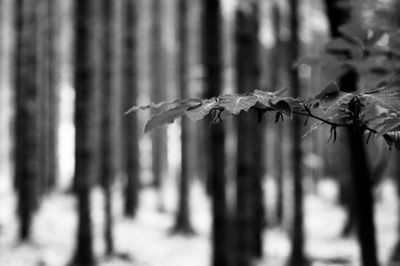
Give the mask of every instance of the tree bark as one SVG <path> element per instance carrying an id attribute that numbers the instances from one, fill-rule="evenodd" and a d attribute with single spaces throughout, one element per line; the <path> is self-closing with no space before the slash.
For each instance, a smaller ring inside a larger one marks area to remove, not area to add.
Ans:
<path id="1" fill-rule="evenodd" d="M 222 123 L 209 127 L 210 120 L 208 120 L 206 126 L 205 139 L 207 150 L 207 178 L 210 182 L 212 191 L 211 195 L 212 205 L 212 266 L 226 266 L 230 264 L 228 248 L 229 244 L 229 225 L 228 221 L 226 192 L 225 155 L 225 130 Z M 221 5 L 220 0 L 205 0 L 203 7 L 204 8 L 202 21 L 203 25 L 202 33 L 203 49 L 203 61 L 205 72 L 205 92 L 204 97 L 208 98 L 220 95 L 222 88 L 222 52 Z"/>
<path id="2" fill-rule="evenodd" d="M 31 227 L 34 213 L 38 206 L 39 182 L 39 163 L 38 159 L 39 151 L 39 130 L 38 126 L 39 104 L 39 90 L 36 77 L 38 61 L 36 52 L 37 42 L 36 36 L 37 24 L 37 9 L 34 1 L 18 0 L 15 5 L 16 17 L 16 34 L 15 89 L 15 106 L 16 110 L 15 119 L 15 181 L 17 188 L 19 228 L 19 237 L 21 241 L 28 240 L 31 236 Z"/>
<path id="3" fill-rule="evenodd" d="M 193 158 L 189 155 L 191 155 L 189 143 L 190 139 L 190 131 L 188 118 L 182 116 L 181 127 L 181 174 L 179 182 L 178 197 L 178 205 L 176 218 L 173 232 L 187 234 L 189 235 L 195 233 L 190 219 L 190 181 L 192 177 L 193 169 L 190 169 L 190 163 Z M 181 98 L 184 99 L 189 97 L 189 55 L 189 45 L 188 41 L 190 32 L 189 25 L 189 4 L 187 0 L 178 0 L 178 41 L 179 45 L 178 60 L 178 84 Z"/>
<path id="4" fill-rule="evenodd" d="M 264 123 L 257 123 L 257 117 L 256 113 L 250 113 L 241 117 L 238 122 L 237 167 L 237 195 L 236 200 L 237 242 L 238 266 L 244 266 L 251 265 L 251 260 L 262 257 L 262 236 L 264 220 L 262 184 L 264 169 L 263 151 L 264 135 Z M 258 9 L 258 5 L 257 1 L 250 0 L 240 2 L 236 15 L 236 57 L 237 87 L 239 93 L 251 92 L 255 88 L 260 87 L 260 76 L 261 70 L 259 54 L 259 45 L 258 34 L 259 28 Z"/>
<path id="5" fill-rule="evenodd" d="M 165 65 L 165 52 L 163 44 L 163 31 L 162 26 L 164 22 L 163 7 L 164 0 L 152 0 L 152 16 L 153 22 L 151 40 L 152 38 L 151 57 L 151 65 L 152 69 L 151 78 L 152 82 L 151 97 L 152 102 L 156 102 L 166 101 L 166 91 L 165 84 L 166 80 Z M 167 132 L 164 126 L 152 131 L 151 135 L 152 141 L 152 149 L 154 185 L 158 191 L 159 194 L 158 209 L 163 212 L 165 208 L 163 201 L 163 179 L 165 178 L 167 170 Z"/>
<path id="6" fill-rule="evenodd" d="M 40 86 L 40 100 L 39 104 L 40 114 L 40 175 L 41 179 L 40 186 L 40 194 L 44 194 L 49 192 L 55 187 L 57 178 L 58 166 L 57 156 L 58 122 L 58 93 L 59 88 L 57 83 L 58 71 L 58 64 L 55 40 L 57 28 L 56 11 L 56 4 L 54 0 L 41 0 L 38 5 L 40 16 L 45 19 L 39 20 L 37 33 L 39 44 L 37 48 L 38 58 L 40 58 L 38 66 L 37 81 Z"/>
<path id="7" fill-rule="evenodd" d="M 391 262 L 398 263 L 400 262 L 400 235 L 399 237 L 400 231 L 400 222 L 398 225 L 398 238 L 391 254 L 390 259 Z M 400 164 L 398 163 L 396 168 L 395 169 L 396 180 L 397 190 L 397 195 L 399 200 L 400 198 Z M 400 162 L 400 153 L 398 153 L 396 157 L 397 162 Z"/>
<path id="8" fill-rule="evenodd" d="M 353 200 L 354 214 L 356 218 L 357 232 L 358 240 L 361 250 L 362 266 L 378 266 L 378 261 L 376 247 L 376 241 L 374 219 L 374 205 L 372 193 L 372 178 L 363 141 L 363 130 L 351 127 L 348 131 L 348 136 L 350 153 L 353 193 L 354 197 Z M 341 37 L 339 30 L 340 26 L 350 21 L 351 17 L 351 5 L 349 0 L 344 0 L 328 1 L 326 3 L 328 18 L 330 25 L 331 33 L 332 37 Z M 339 85 L 341 89 L 349 92 L 353 92 L 357 91 L 358 74 L 355 70 L 351 69 L 340 78 Z"/>
<path id="9" fill-rule="evenodd" d="M 390 259 L 391 262 L 400 263 L 400 222 L 398 222 L 397 241 L 392 252 Z M 397 189 L 397 195 L 400 200 L 400 153 L 397 153 L 396 159 L 398 163 L 397 162 L 397 166 L 395 170 L 395 174 L 397 179 L 396 181 Z M 400 3 L 395 1 L 394 6 L 395 12 L 396 14 L 400 14 Z M 399 28 L 400 25 L 400 17 L 398 16 L 397 15 L 396 23 Z M 398 212 L 399 218 L 400 216 L 400 210 L 399 208 Z"/>
<path id="10" fill-rule="evenodd" d="M 139 179 L 140 172 L 139 155 L 138 117 L 136 113 L 124 117 L 122 122 L 123 128 L 123 146 L 122 153 L 124 173 L 126 177 L 126 182 L 124 192 L 124 214 L 129 217 L 133 218 L 136 214 L 139 202 L 139 188 L 140 184 Z M 123 32 L 123 47 L 124 55 L 122 59 L 123 83 L 122 104 L 124 112 L 132 106 L 137 104 L 137 66 L 136 61 L 137 57 L 136 53 L 137 25 L 137 7 L 136 0 L 124 0 L 123 13 L 124 11 Z"/>
<path id="11" fill-rule="evenodd" d="M 283 160 L 283 128 L 281 124 L 277 124 L 275 132 L 275 152 L 274 157 L 275 173 L 276 185 L 277 189 L 276 210 L 276 220 L 277 224 L 282 225 L 284 217 L 284 203 Z M 281 59 L 280 59 L 282 48 L 281 50 L 282 43 L 280 31 L 281 31 L 281 12 L 279 8 L 279 5 L 275 3 L 272 8 L 273 32 L 275 43 L 274 45 L 271 66 L 272 75 L 271 73 L 271 89 L 277 92 L 280 88 L 280 84 L 279 80 L 281 71 Z"/>
<path id="12" fill-rule="evenodd" d="M 351 148 L 352 168 L 352 180 L 354 189 L 356 211 L 358 228 L 357 234 L 361 249 L 362 266 L 377 266 L 378 262 L 376 250 L 376 241 L 375 236 L 376 232 L 374 222 L 374 214 L 372 188 L 372 178 L 367 160 L 367 156 L 364 145 L 363 130 L 356 128 L 349 132 L 349 140 L 351 144 Z"/>
<path id="13" fill-rule="evenodd" d="M 48 25 L 47 32 L 47 36 L 48 48 L 47 52 L 48 64 L 48 71 L 47 81 L 49 88 L 48 100 L 49 102 L 49 113 L 48 117 L 49 121 L 48 136 L 49 134 L 48 147 L 48 168 L 47 173 L 48 175 L 46 185 L 50 191 L 57 185 L 58 177 L 58 137 L 59 115 L 59 97 L 60 92 L 59 81 L 59 55 L 57 51 L 57 45 L 56 41 L 58 37 L 57 33 L 59 28 L 59 23 L 57 19 L 58 13 L 57 14 L 58 6 L 57 1 L 51 0 L 47 0 L 47 15 L 48 19 L 47 24 Z"/>
<path id="14" fill-rule="evenodd" d="M 304 253 L 304 232 L 303 189 L 302 180 L 303 176 L 302 161 L 302 157 L 303 157 L 301 144 L 302 142 L 301 137 L 302 123 L 299 117 L 294 117 L 292 127 L 292 169 L 294 192 L 292 239 L 292 249 L 290 257 L 290 265 L 297 266 L 301 266 L 306 264 L 306 259 Z M 300 85 L 297 68 L 294 65 L 299 56 L 299 49 L 300 45 L 299 36 L 299 4 L 297 0 L 289 0 L 290 18 L 290 29 L 291 33 L 289 51 L 289 63 L 290 83 L 293 97 L 300 97 Z"/>
<path id="15" fill-rule="evenodd" d="M 114 116 L 118 102 L 116 97 L 117 95 L 113 80 L 114 76 L 113 70 L 115 57 L 113 50 L 115 35 L 113 30 L 114 16 L 114 5 L 112 1 L 107 0 L 103 0 L 101 12 L 102 24 L 102 42 L 101 83 L 101 149 L 100 153 L 101 159 L 100 164 L 101 184 L 104 196 L 104 209 L 105 221 L 103 234 L 105 242 L 105 254 L 110 257 L 114 252 L 113 222 L 112 205 L 112 187 L 117 171 L 117 148 L 116 121 Z"/>
<path id="16" fill-rule="evenodd" d="M 95 147 L 96 143 L 93 139 L 96 133 L 96 119 L 95 115 L 96 111 L 95 84 L 94 70 L 95 56 L 93 52 L 93 47 L 92 36 L 93 38 L 94 7 L 97 0 L 89 1 L 75 0 L 75 16 L 76 20 L 75 29 L 75 91 L 76 95 L 75 102 L 75 121 L 76 131 L 75 139 L 76 143 L 75 154 L 75 169 L 76 191 L 78 206 L 78 218 L 77 239 L 75 251 L 72 261 L 72 265 L 77 266 L 91 266 L 96 265 L 93 249 L 93 240 L 91 212 L 91 201 L 90 197 L 91 187 L 94 180 L 93 174 L 95 169 L 94 158 L 95 160 Z"/>

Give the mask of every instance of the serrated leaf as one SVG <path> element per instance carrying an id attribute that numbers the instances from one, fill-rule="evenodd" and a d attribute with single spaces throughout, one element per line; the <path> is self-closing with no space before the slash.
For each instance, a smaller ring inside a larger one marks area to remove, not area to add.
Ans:
<path id="1" fill-rule="evenodd" d="M 190 107 L 188 104 L 184 104 L 176 107 L 152 116 L 150 120 L 146 123 L 144 132 L 148 132 L 159 126 L 164 125 L 162 124 L 172 123 L 178 118 L 184 115 L 185 113 Z"/>
<path id="2" fill-rule="evenodd" d="M 336 98 L 337 97 L 339 92 L 340 92 L 339 86 L 333 81 L 331 81 L 319 94 L 315 96 L 316 99 L 321 100 L 328 100 L 332 98 Z"/>
<path id="3" fill-rule="evenodd" d="M 366 92 L 360 96 L 361 101 L 364 106 L 372 106 L 376 105 L 394 112 L 400 112 L 400 91 L 399 87 L 390 85 L 387 87 L 371 91 Z"/>
<path id="4" fill-rule="evenodd" d="M 253 94 L 257 98 L 257 102 L 264 106 L 264 108 L 274 110 L 278 112 L 281 112 L 287 116 L 290 117 L 292 116 L 292 109 L 302 107 L 303 101 L 302 99 L 295 99 L 291 97 L 283 97 L 277 96 L 275 95 L 277 94 L 259 90 L 255 90 Z"/>
<path id="5" fill-rule="evenodd" d="M 373 128 L 379 133 L 377 134 L 383 135 L 390 132 L 395 131 L 399 131 L 400 129 L 400 114 L 392 113 L 383 113 L 368 121 L 367 120 L 368 125 Z"/>
<path id="6" fill-rule="evenodd" d="M 325 114 L 335 109 L 342 109 L 340 110 L 346 109 L 350 101 L 353 99 L 355 95 L 351 93 L 340 92 L 337 98 L 333 101 L 323 103 L 321 106 Z"/>
<path id="7" fill-rule="evenodd" d="M 210 98 L 212 99 L 203 100 L 201 104 L 199 106 L 186 110 L 185 115 L 191 119 L 192 120 L 197 121 L 202 119 L 209 114 L 211 110 L 217 106 L 218 104 L 215 98 Z"/>
<path id="8" fill-rule="evenodd" d="M 311 104 L 322 109 L 324 113 L 328 113 L 328 112 L 337 108 L 341 108 L 349 103 L 350 101 L 354 96 L 354 94 L 349 93 L 341 92 L 338 85 L 335 82 L 331 81 L 325 88 L 325 89 L 318 94 L 316 95 L 314 99 L 311 99 Z"/>
<path id="9" fill-rule="evenodd" d="M 165 101 L 164 102 L 156 103 L 151 103 L 147 105 L 135 106 L 133 106 L 125 112 L 125 115 L 141 110 L 152 109 L 159 109 L 163 108 L 166 104 L 167 105 L 171 103 Z"/>
<path id="10" fill-rule="evenodd" d="M 218 104 L 219 106 L 224 108 L 224 110 L 235 115 L 239 115 L 241 111 L 246 111 L 246 112 L 257 103 L 257 97 L 253 96 L 255 95 L 226 95 L 219 97 L 219 101 Z"/>
<path id="11" fill-rule="evenodd" d="M 155 114 L 183 105 L 188 105 L 190 109 L 198 106 L 201 105 L 202 101 L 203 100 L 190 98 L 188 99 L 182 99 L 171 101 L 165 101 L 158 103 L 151 103 L 147 105 L 138 106 L 134 106 L 129 109 L 124 113 L 127 114 L 132 113 L 140 110 L 144 110 L 151 109 L 154 114 Z"/>
<path id="12" fill-rule="evenodd" d="M 253 94 L 256 98 L 257 102 L 258 102 L 266 107 L 271 107 L 270 105 L 270 101 L 274 96 L 274 94 L 270 92 L 259 90 L 255 90 L 253 93 Z"/>

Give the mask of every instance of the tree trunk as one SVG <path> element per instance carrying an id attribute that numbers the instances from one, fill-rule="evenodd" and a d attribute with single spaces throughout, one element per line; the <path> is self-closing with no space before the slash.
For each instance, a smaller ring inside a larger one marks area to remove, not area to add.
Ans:
<path id="1" fill-rule="evenodd" d="M 114 5 L 112 1 L 107 0 L 103 0 L 101 13 L 103 30 L 102 31 L 102 42 L 101 83 L 101 149 L 100 154 L 101 158 L 100 165 L 101 184 L 104 196 L 104 207 L 105 221 L 103 234 L 105 242 L 105 252 L 107 256 L 111 256 L 114 252 L 113 227 L 112 204 L 112 187 L 117 171 L 116 158 L 117 160 L 117 149 L 116 120 L 114 115 L 117 107 L 117 93 L 113 81 L 114 74 L 113 71 L 115 56 L 113 49 L 115 35 L 113 30 L 114 14 Z"/>
<path id="2" fill-rule="evenodd" d="M 229 225 L 227 215 L 227 210 L 225 164 L 225 130 L 222 122 L 209 128 L 210 121 L 208 119 L 204 138 L 207 149 L 207 180 L 211 181 L 212 219 L 212 266 L 225 266 L 230 265 L 228 248 L 229 242 L 229 233 L 228 229 Z M 205 0 L 202 20 L 203 26 L 202 38 L 203 44 L 203 60 L 205 72 L 205 92 L 204 97 L 208 98 L 220 95 L 222 88 L 222 54 L 221 5 L 220 0 Z"/>
<path id="3" fill-rule="evenodd" d="M 276 223 L 282 226 L 283 222 L 284 208 L 284 203 L 283 160 L 283 128 L 281 124 L 277 124 L 275 131 L 275 144 L 274 148 L 275 152 L 274 157 L 275 175 L 277 191 L 276 204 Z M 272 8 L 273 30 L 274 39 L 275 41 L 271 65 L 271 89 L 277 92 L 280 88 L 280 82 L 279 82 L 281 70 L 281 58 L 280 60 L 282 42 L 280 34 L 281 28 L 281 12 L 279 8 L 279 5 L 275 3 Z"/>
<path id="4" fill-rule="evenodd" d="M 152 30 L 151 65 L 152 69 L 151 76 L 152 84 L 151 97 L 152 102 L 156 102 L 166 101 L 166 92 L 165 81 L 166 83 L 165 58 L 164 54 L 165 50 L 163 44 L 164 42 L 162 25 L 164 24 L 163 6 L 164 1 L 160 0 L 152 0 L 152 19 L 153 21 Z M 165 208 L 163 201 L 163 179 L 165 178 L 167 170 L 167 132 L 165 126 L 152 131 L 151 135 L 152 139 L 152 150 L 154 184 L 159 194 L 158 209 L 163 212 Z"/>
<path id="5" fill-rule="evenodd" d="M 350 153 L 353 193 L 354 197 L 353 200 L 354 214 L 356 218 L 358 240 L 361 248 L 361 257 L 363 266 L 377 266 L 378 262 L 376 250 L 376 246 L 374 218 L 374 205 L 372 193 L 372 178 L 363 141 L 363 130 L 350 128 L 348 131 L 348 136 Z M 339 29 L 340 26 L 350 21 L 351 17 L 351 6 L 350 1 L 346 0 L 327 1 L 326 3 L 328 18 L 330 25 L 331 33 L 332 37 L 337 37 L 341 36 Z M 353 92 L 357 91 L 358 74 L 355 70 L 350 70 L 340 78 L 339 83 L 340 88 L 349 92 Z"/>
<path id="6" fill-rule="evenodd" d="M 47 186 L 46 186 L 48 175 L 47 171 L 49 163 L 48 152 L 47 148 L 49 138 L 48 134 L 49 122 L 48 116 L 49 112 L 49 104 L 48 100 L 49 88 L 47 81 L 47 77 L 48 63 L 47 58 L 48 44 L 46 36 L 46 30 L 48 17 L 47 16 L 47 1 L 41 0 L 37 2 L 38 16 L 45 19 L 38 20 L 37 25 L 36 38 L 38 42 L 36 49 L 38 61 L 36 74 L 37 84 L 40 84 L 40 88 L 38 98 L 38 107 L 39 113 L 38 117 L 39 139 L 39 175 L 40 179 L 39 184 L 39 193 L 41 198 L 47 191 Z"/>
<path id="7" fill-rule="evenodd" d="M 48 144 L 48 166 L 47 173 L 48 175 L 46 185 L 50 191 L 54 189 L 57 183 L 58 177 L 58 141 L 59 111 L 59 96 L 60 92 L 59 81 L 59 55 L 57 51 L 57 45 L 56 41 L 58 37 L 57 34 L 59 28 L 59 24 L 57 19 L 58 13 L 57 14 L 58 6 L 57 1 L 51 0 L 47 0 L 47 13 L 48 21 L 47 36 L 48 48 L 47 52 L 48 64 L 48 71 L 47 81 L 49 89 L 48 97 L 49 107 L 49 112 L 48 117 L 49 121 L 48 136 L 49 137 Z"/>
<path id="8" fill-rule="evenodd" d="M 94 178 L 93 174 L 95 169 L 94 158 L 95 160 L 95 145 L 97 144 L 93 139 L 97 131 L 95 118 L 96 108 L 94 67 L 95 59 L 95 55 L 93 52 L 93 47 L 92 36 L 93 38 L 94 7 L 97 0 L 89 1 L 75 0 L 75 16 L 76 20 L 75 29 L 75 91 L 76 95 L 75 102 L 75 121 L 76 131 L 75 139 L 76 143 L 75 154 L 75 170 L 76 192 L 78 203 L 78 224 L 77 239 L 74 257 L 73 256 L 72 265 L 77 266 L 89 266 L 96 265 L 93 249 L 93 240 L 91 212 L 91 201 L 90 196 L 91 188 Z"/>
<path id="9" fill-rule="evenodd" d="M 16 17 L 16 42 L 15 83 L 15 106 L 16 110 L 15 119 L 15 182 L 17 186 L 18 201 L 19 235 L 20 240 L 28 240 L 31 235 L 31 226 L 34 213 L 38 206 L 39 170 L 39 163 L 38 159 L 39 151 L 39 130 L 38 126 L 39 104 L 39 90 L 36 77 L 38 60 L 36 52 L 37 42 L 36 38 L 37 20 L 37 9 L 34 1 L 18 0 L 15 5 Z"/>
<path id="10" fill-rule="evenodd" d="M 139 154 L 138 118 L 136 113 L 123 117 L 123 144 L 122 149 L 123 167 L 126 178 L 126 182 L 124 192 L 124 214 L 129 217 L 134 217 L 138 208 L 139 198 L 139 177 L 140 173 Z M 137 5 L 135 0 L 124 0 L 123 13 L 124 11 L 123 32 L 123 47 L 124 55 L 122 59 L 123 83 L 122 101 L 123 111 L 127 110 L 132 106 L 137 104 L 137 66 L 136 62 L 137 58 L 136 52 L 137 24 Z"/>
<path id="11" fill-rule="evenodd" d="M 299 117 L 294 117 L 292 127 L 292 170 L 294 186 L 294 202 L 292 236 L 292 249 L 290 257 L 290 265 L 297 266 L 301 266 L 306 264 L 306 261 L 304 253 L 304 223 L 303 200 L 303 189 L 302 180 L 303 176 L 302 161 L 303 154 L 301 145 L 302 123 Z M 297 68 L 294 65 L 299 56 L 299 48 L 300 44 L 299 39 L 299 4 L 297 0 L 289 0 L 290 12 L 290 26 L 291 36 L 289 52 L 289 69 L 292 92 L 292 97 L 300 97 L 300 86 Z"/>
<path id="12" fill-rule="evenodd" d="M 262 236 L 264 220 L 262 184 L 264 163 L 263 156 L 264 128 L 263 123 L 257 123 L 257 117 L 255 112 L 242 116 L 238 122 L 237 169 L 237 192 L 236 205 L 237 233 L 238 237 L 237 242 L 238 266 L 244 266 L 251 265 L 251 260 L 262 257 Z M 258 5 L 256 0 L 240 2 L 236 16 L 236 65 L 238 93 L 245 93 L 250 92 L 255 88 L 260 87 L 260 71 L 258 30 L 259 32 Z"/>
<path id="13" fill-rule="evenodd" d="M 372 179 L 367 160 L 367 156 L 364 145 L 363 130 L 357 128 L 349 132 L 349 140 L 351 144 L 352 170 L 353 187 L 357 189 L 354 190 L 356 211 L 357 217 L 358 229 L 357 233 L 359 242 L 361 247 L 361 257 L 363 266 L 378 266 L 378 261 L 376 251 L 376 246 L 374 218 L 374 214 L 372 188 Z"/>
<path id="14" fill-rule="evenodd" d="M 177 213 L 173 232 L 187 234 L 193 234 L 194 232 L 190 218 L 190 181 L 192 177 L 193 169 L 190 169 L 190 162 L 195 158 L 192 158 L 189 144 L 190 131 L 188 118 L 182 116 L 181 129 L 181 174 L 179 182 L 179 195 Z M 178 39 L 179 45 L 178 60 L 178 84 L 181 98 L 183 99 L 188 98 L 189 94 L 189 42 L 188 44 L 190 30 L 189 27 L 189 4 L 187 0 L 178 0 Z"/>
<path id="15" fill-rule="evenodd" d="M 399 263 L 400 263 L 400 239 L 399 235 L 400 229 L 400 223 L 398 223 L 398 238 L 390 257 L 390 262 Z M 400 198 L 400 164 L 398 163 L 396 168 L 395 169 L 395 173 L 397 189 L 397 195 L 399 200 Z M 396 158 L 397 162 L 400 162 L 400 153 L 395 154 L 397 155 Z"/>
<path id="16" fill-rule="evenodd" d="M 391 262 L 400 263 L 400 222 L 398 222 L 397 241 L 392 252 L 390 259 Z M 397 166 L 395 170 L 396 183 L 397 187 L 397 193 L 399 200 L 400 198 L 400 153 L 397 153 L 396 159 L 398 163 L 397 162 Z M 394 7 L 396 14 L 400 14 L 400 2 L 395 2 Z M 396 23 L 399 28 L 400 26 L 400 18 L 398 15 L 397 18 Z M 398 212 L 399 218 L 400 216 L 400 210 L 399 208 Z"/>
<path id="17" fill-rule="evenodd" d="M 333 38 L 340 37 L 339 27 L 350 21 L 351 17 L 351 10 L 350 1 L 346 0 L 337 0 L 333 1 L 325 1 L 326 5 L 327 18 L 329 22 L 331 35 Z M 342 177 L 339 182 L 340 188 L 340 202 L 342 206 L 346 209 L 347 213 L 347 219 L 344 227 L 342 233 L 343 236 L 349 236 L 355 229 L 357 217 L 355 212 L 354 199 L 352 184 L 351 180 L 346 180 L 346 177 Z M 345 76 L 341 78 L 341 83 L 345 83 L 342 86 L 346 83 L 354 83 L 353 79 L 357 79 L 357 75 L 352 71 L 348 72 Z"/>
<path id="18" fill-rule="evenodd" d="M 39 60 L 37 81 L 40 85 L 40 104 L 39 102 L 40 114 L 40 174 L 41 179 L 40 186 L 41 194 L 50 192 L 55 186 L 57 178 L 56 179 L 58 165 L 57 158 L 58 101 L 57 66 L 57 55 L 55 49 L 55 35 L 57 24 L 55 12 L 56 6 L 55 0 L 41 0 L 38 5 L 40 12 L 40 17 L 46 18 L 38 22 L 38 40 L 39 44 L 37 50 Z"/>

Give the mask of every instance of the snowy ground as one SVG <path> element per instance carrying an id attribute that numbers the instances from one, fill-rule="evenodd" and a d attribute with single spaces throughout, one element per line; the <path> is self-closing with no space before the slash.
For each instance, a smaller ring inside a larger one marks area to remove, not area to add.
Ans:
<path id="1" fill-rule="evenodd" d="M 121 201 L 119 195 L 115 195 L 116 241 L 116 249 L 122 255 L 109 261 L 102 256 L 103 246 L 101 237 L 102 227 L 102 198 L 99 190 L 95 190 L 93 194 L 94 207 L 93 214 L 95 237 L 95 249 L 101 265 L 176 266 L 202 266 L 209 265 L 210 254 L 209 235 L 210 216 L 208 203 L 200 186 L 195 186 L 193 190 L 193 221 L 198 235 L 188 238 L 169 235 L 169 231 L 173 224 L 174 189 L 171 183 L 165 194 L 166 198 L 167 213 L 161 213 L 157 211 L 157 198 L 155 192 L 149 189 L 144 190 L 141 196 L 142 204 L 136 220 L 124 219 L 121 214 Z M 0 265 L 15 266 L 57 266 L 66 265 L 73 251 L 76 220 L 74 209 L 74 201 L 72 197 L 61 192 L 52 194 L 44 203 L 36 219 L 34 229 L 34 243 L 19 245 L 16 241 L 16 221 L 14 217 L 14 211 L 15 202 L 8 185 L 0 188 Z M 306 198 L 307 251 L 310 257 L 320 260 L 335 258 L 344 258 L 350 260 L 352 265 L 357 265 L 358 257 L 358 248 L 353 239 L 342 239 L 338 237 L 345 217 L 343 211 L 333 203 L 334 187 L 330 181 L 320 183 L 319 191 L 322 196 L 311 195 Z M 386 262 L 389 253 L 396 239 L 396 196 L 392 184 L 385 182 L 381 189 L 383 197 L 377 208 L 376 218 L 378 226 L 379 244 L 379 253 L 382 262 Z M 258 264 L 278 266 L 282 264 L 290 249 L 289 240 L 286 233 L 281 229 L 271 229 L 265 235 L 265 247 L 266 259 Z M 346 265 L 344 264 L 328 264 L 315 261 L 314 266 L 331 265 Z"/>

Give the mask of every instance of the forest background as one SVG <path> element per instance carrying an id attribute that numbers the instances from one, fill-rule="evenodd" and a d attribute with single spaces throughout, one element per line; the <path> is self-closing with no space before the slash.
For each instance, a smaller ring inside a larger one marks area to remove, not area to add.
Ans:
<path id="1" fill-rule="evenodd" d="M 287 95 L 308 98 L 337 85 L 343 91 L 363 91 L 378 88 L 389 79 L 394 85 L 395 95 L 385 100 L 390 103 L 398 101 L 398 34 L 400 6 L 397 1 L 233 0 L 173 0 L 57 1 L 51 0 L 0 0 L 0 252 L 0 265 L 215 265 L 364 265 L 400 265 L 400 247 L 398 227 L 399 152 L 391 151 L 383 138 L 374 138 L 365 146 L 362 136 L 343 130 L 325 126 L 302 137 L 310 127 L 302 125 L 306 120 L 284 118 L 285 122 L 274 124 L 274 115 L 267 114 L 260 124 L 255 116 L 240 114 L 238 118 L 228 117 L 214 126 L 208 117 L 205 122 L 193 122 L 186 118 L 143 134 L 145 122 L 162 109 L 155 106 L 148 111 L 125 114 L 132 106 L 188 98 L 211 98 L 222 94 L 249 93 L 254 90 L 277 91 L 288 86 Z M 361 35 L 385 52 L 377 57 L 370 55 L 359 57 L 352 46 Z M 338 67 L 343 57 L 352 64 Z M 283 113 L 277 106 L 272 113 Z"/>

